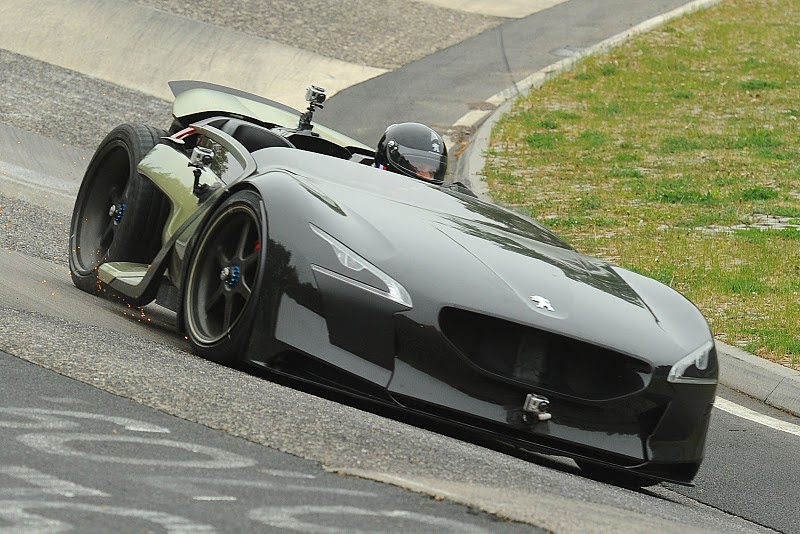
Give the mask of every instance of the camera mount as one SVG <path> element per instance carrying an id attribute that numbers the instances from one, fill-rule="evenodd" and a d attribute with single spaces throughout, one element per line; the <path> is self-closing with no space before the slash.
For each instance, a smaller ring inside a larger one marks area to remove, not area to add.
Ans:
<path id="1" fill-rule="evenodd" d="M 301 114 L 298 127 L 299 130 L 309 131 L 313 129 L 311 122 L 313 117 L 313 114 L 316 109 L 323 109 L 323 104 L 326 99 L 325 89 L 314 85 L 309 85 L 306 90 L 305 100 L 310 103 L 305 113 Z"/>

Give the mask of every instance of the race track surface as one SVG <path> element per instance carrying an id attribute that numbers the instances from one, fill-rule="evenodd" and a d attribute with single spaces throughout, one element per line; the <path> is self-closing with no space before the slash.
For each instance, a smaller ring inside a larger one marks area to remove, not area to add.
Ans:
<path id="1" fill-rule="evenodd" d="M 337 531 L 568 532 L 800 532 L 794 487 L 798 472 L 790 455 L 799 437 L 715 409 L 708 456 L 694 489 L 664 485 L 637 492 L 584 478 L 570 460 L 485 448 L 465 436 L 440 434 L 434 425 L 282 381 L 255 371 L 224 368 L 191 355 L 170 311 L 153 304 L 142 311 L 84 294 L 70 284 L 66 253 L 69 219 L 81 176 L 95 146 L 116 124 L 135 121 L 166 128 L 171 121 L 167 80 L 193 78 L 234 86 L 300 107 L 307 84 L 323 85 L 333 94 L 318 120 L 372 145 L 388 123 L 405 120 L 425 121 L 455 139 L 469 138 L 472 129 L 454 126 L 463 115 L 486 106 L 487 99 L 559 59 L 553 51 L 578 51 L 685 3 L 679 0 L 572 0 L 494 1 L 308 0 L 268 2 L 73 0 L 46 2 L 7 0 L 0 26 L 0 290 L 0 530 L 22 528 L 45 532 L 71 525 L 78 530 L 235 531 Z M 722 392 L 733 401 L 764 410 L 731 392 Z M 769 415 L 796 426 L 796 418 L 769 411 Z"/>

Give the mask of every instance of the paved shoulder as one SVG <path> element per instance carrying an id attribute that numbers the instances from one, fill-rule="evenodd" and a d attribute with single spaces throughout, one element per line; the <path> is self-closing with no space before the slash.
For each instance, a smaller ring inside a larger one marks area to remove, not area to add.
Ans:
<path id="1" fill-rule="evenodd" d="M 569 0 L 520 19 L 514 19 L 449 48 L 437 52 L 400 69 L 357 85 L 339 93 L 319 116 L 320 121 L 371 145 L 378 138 L 387 124 L 411 120 L 426 123 L 445 133 L 464 115 L 475 109 L 490 111 L 495 107 L 486 100 L 514 85 L 533 73 L 561 59 L 564 53 L 578 53 L 647 20 L 686 4 L 686 0 L 658 0 L 643 2 L 636 0 Z"/>
<path id="2" fill-rule="evenodd" d="M 385 69 L 345 62 L 291 46 L 134 4 L 115 0 L 67 0 L 55 3 L 24 0 L 6 0 L 4 4 L 4 16 L 0 18 L 0 47 L 14 52 L 165 99 L 172 99 L 166 82 L 175 79 L 200 79 L 270 96 L 291 105 L 302 106 L 303 93 L 296 89 L 313 81 L 326 86 L 332 93 L 383 73 Z"/>
<path id="3" fill-rule="evenodd" d="M 138 4 L 181 16 L 187 19 L 220 26 L 351 63 L 387 69 L 394 69 L 478 34 L 505 21 L 484 9 L 472 10 L 465 8 L 464 2 L 409 1 L 403 0 L 273 0 L 269 2 L 256 2 L 249 0 L 194 0 L 190 2 L 177 2 L 173 0 L 133 0 Z M 488 6 L 499 2 L 492 0 L 471 0 L 466 6 Z M 525 0 L 512 0 L 518 10 Z"/>
<path id="4" fill-rule="evenodd" d="M 532 14 L 549 8 L 567 1 L 568 0 L 506 0 L 502 2 L 494 0 L 422 0 L 428 3 L 452 9 L 459 9 L 468 12 L 503 17 L 518 18 L 522 18 Z"/>

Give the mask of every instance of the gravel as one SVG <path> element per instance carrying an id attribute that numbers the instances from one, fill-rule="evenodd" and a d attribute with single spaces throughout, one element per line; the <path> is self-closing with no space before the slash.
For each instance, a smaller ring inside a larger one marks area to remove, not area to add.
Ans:
<path id="1" fill-rule="evenodd" d="M 53 262 L 65 266 L 68 262 L 68 242 L 70 219 L 63 215 L 43 208 L 18 199 L 13 199 L 0 193 L 0 249 L 12 250 Z"/>
<path id="2" fill-rule="evenodd" d="M 123 122 L 137 122 L 168 128 L 171 122 L 172 103 L 66 69 L 0 49 L 0 122 L 59 141 L 69 146 L 95 148 L 110 130 Z"/>

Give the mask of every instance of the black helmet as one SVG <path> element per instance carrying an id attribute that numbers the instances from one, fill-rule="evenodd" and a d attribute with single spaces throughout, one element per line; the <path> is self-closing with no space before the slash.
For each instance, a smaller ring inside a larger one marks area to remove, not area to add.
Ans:
<path id="1" fill-rule="evenodd" d="M 375 166 L 412 177 L 431 182 L 441 184 L 444 180 L 447 168 L 447 149 L 441 136 L 429 127 L 418 123 L 402 123 L 389 126 L 380 140 L 374 158 Z"/>

